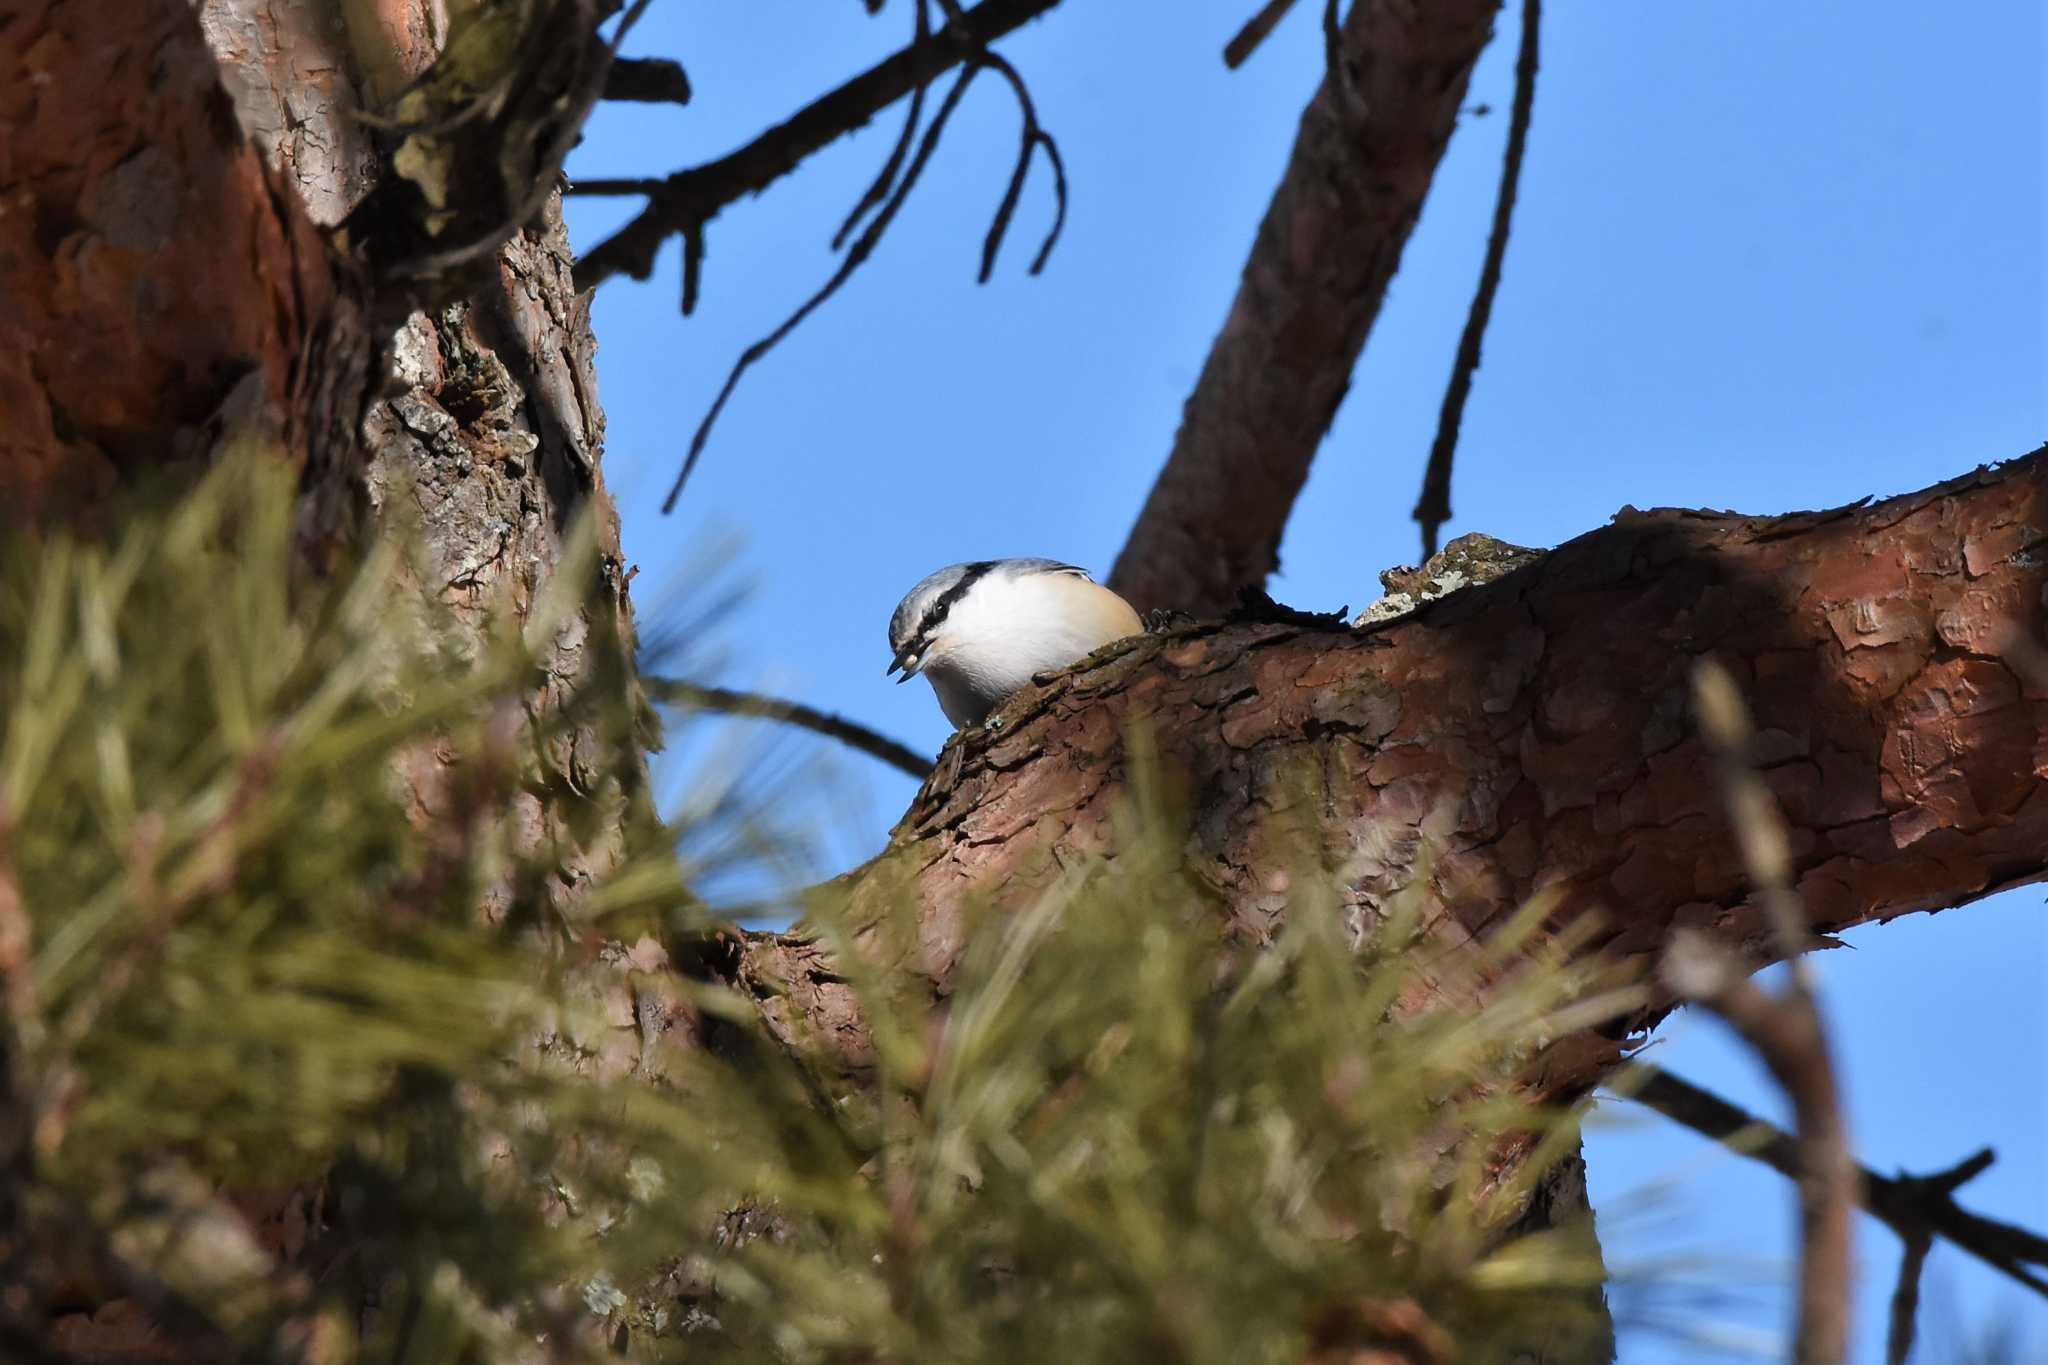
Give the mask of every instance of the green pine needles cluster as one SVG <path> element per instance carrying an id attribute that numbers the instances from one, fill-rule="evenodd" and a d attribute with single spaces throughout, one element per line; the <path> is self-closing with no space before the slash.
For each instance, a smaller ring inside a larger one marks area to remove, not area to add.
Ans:
<path id="1" fill-rule="evenodd" d="M 192 1359 L 449 1362 L 557 1360 L 1304 1362 L 1385 1348 L 1395 1360 L 1479 1360 L 1591 1330 L 1602 1267 L 1579 1229 L 1515 1235 L 1532 1182 L 1574 1142 L 1575 1114 L 1532 1108 L 1516 1084 L 1545 1044 L 1629 1003 L 1628 989 L 1559 948 L 1523 955 L 1536 906 L 1484 953 L 1429 953 L 1401 907 L 1356 952 L 1337 913 L 1338 871 L 1302 861 L 1286 929 L 1263 949 L 1235 942 L 1177 858 L 1185 824 L 1153 789 L 1132 803 L 1114 857 L 1070 867 L 1026 911 L 983 915 L 944 998 L 901 964 L 915 939 L 907 921 L 857 925 L 820 893 L 804 926 L 832 946 L 872 1028 L 874 1066 L 852 1076 L 759 1028 L 756 1001 L 677 977 L 637 942 L 681 947 L 712 922 L 687 887 L 678 830 L 634 816 L 631 689 L 605 675 L 546 713 L 533 704 L 539 649 L 581 604 L 565 591 L 475 637 L 442 629 L 399 535 L 324 580 L 294 571 L 290 479 L 259 456 L 242 456 L 163 510 L 134 514 L 111 539 L 15 545 L 0 564 L 0 1276 L 0 1355 L 117 1301 L 135 1305 Z M 600 1064 L 625 1027 L 601 1003 L 620 978 L 679 996 L 718 1046 L 677 1046 L 625 1068 Z M 564 794 L 539 758 L 568 727 L 607 737 L 621 769 Z M 568 897 L 564 861 L 608 839 L 610 873 Z M 1424 971 L 1439 995 L 1487 1004 L 1414 1013 L 1403 994 Z M 581 806 L 534 833 L 540 796 Z M 556 581 L 595 577 L 579 539 Z"/>

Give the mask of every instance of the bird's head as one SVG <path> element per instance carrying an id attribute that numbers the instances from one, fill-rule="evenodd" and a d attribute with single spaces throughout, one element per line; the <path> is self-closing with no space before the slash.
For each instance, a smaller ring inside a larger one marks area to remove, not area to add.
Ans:
<path id="1" fill-rule="evenodd" d="M 907 682 L 931 662 L 934 653 L 944 654 L 952 609 L 971 591 L 977 582 L 1009 561 L 978 561 L 947 566 L 924 577 L 908 592 L 895 608 L 889 624 L 889 645 L 893 659 L 884 673 L 898 675 L 897 682 Z"/>

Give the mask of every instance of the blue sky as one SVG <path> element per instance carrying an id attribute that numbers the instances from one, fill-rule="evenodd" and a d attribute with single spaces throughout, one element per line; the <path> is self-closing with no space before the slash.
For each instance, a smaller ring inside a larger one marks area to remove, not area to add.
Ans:
<path id="1" fill-rule="evenodd" d="M 1106 572 L 1164 456 L 1320 68 L 1315 6 L 1303 3 L 1243 70 L 1226 72 L 1217 54 L 1253 4 L 1072 1 L 1005 41 L 1066 157 L 1073 198 L 1065 236 L 1042 277 L 1023 272 L 1052 204 L 1044 171 L 1034 171 L 994 281 L 973 284 L 982 236 L 1016 151 L 1016 110 L 997 81 L 977 82 L 914 197 L 868 266 L 743 382 L 675 516 L 657 505 L 729 363 L 831 273 L 830 234 L 888 150 L 897 110 L 711 224 L 699 313 L 680 318 L 676 248 L 647 285 L 615 280 L 597 298 L 608 457 L 643 619 L 659 616 L 665 586 L 700 601 L 707 577 L 750 594 L 693 652 L 704 672 L 844 713 L 934 752 L 948 731 L 928 688 L 885 681 L 884 622 L 901 592 L 933 567 L 962 559 L 1045 553 Z M 2048 439 L 2048 204 L 2044 204 L 2043 18 L 2037 0 L 1820 5 L 1698 0 L 1691 4 L 1552 4 L 1515 235 L 1462 438 L 1451 535 L 1472 529 L 1543 547 L 1600 525 L 1623 503 L 1779 512 L 1910 490 Z M 1817 963 L 1838 1046 L 1856 1149 L 1877 1170 L 1942 1168 L 1988 1142 L 2000 1161 L 1966 1191 L 1974 1208 L 2048 1227 L 2048 926 L 2038 888 L 1958 911 L 1865 929 Z M 1306 608 L 1364 605 L 1382 568 L 1417 557 L 1410 511 L 1483 245 L 1511 89 L 1513 6 L 1467 100 L 1496 112 L 1462 122 L 1343 408 L 1288 530 L 1275 596 Z M 1786 1324 L 1793 1207 L 1784 1181 L 1638 1112 L 1606 1105 L 1588 1143 L 1609 1262 L 1668 1285 L 1618 1297 L 1625 1365 L 1718 1358 L 1672 1323 L 1765 1352 Z M 660 173 L 726 152 L 903 42 L 904 0 L 872 20 L 854 0 L 754 0 L 746 6 L 655 5 L 629 49 L 682 58 L 697 92 L 688 109 L 605 108 L 571 163 L 577 176 Z M 662 770 L 673 790 L 697 762 L 773 741 L 795 781 L 792 812 L 821 831 L 809 871 L 834 872 L 872 853 L 913 788 L 888 770 L 810 741 L 739 725 L 682 743 Z M 2045 1306 L 1972 1262 L 1938 1248 L 1929 1268 L 1921 1361 L 1950 1360 L 1996 1322 L 2018 1323 L 2036 1353 L 2048 1352 Z M 1661 1061 L 1767 1115 L 1784 1108 L 1753 1062 L 1709 1021 L 1678 1015 L 1662 1029 Z M 1879 1359 L 1897 1244 L 1869 1221 L 1860 1226 L 1859 1361 Z M 587 248 L 634 205 L 577 199 L 571 229 Z"/>

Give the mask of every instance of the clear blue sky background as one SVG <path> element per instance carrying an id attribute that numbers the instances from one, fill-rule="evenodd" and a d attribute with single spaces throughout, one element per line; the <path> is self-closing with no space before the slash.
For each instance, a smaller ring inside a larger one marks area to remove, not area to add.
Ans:
<path id="1" fill-rule="evenodd" d="M 1316 6 L 1305 2 L 1243 71 L 1227 73 L 1218 51 L 1255 3 L 1070 1 L 1006 42 L 1068 160 L 1073 203 L 1065 236 L 1042 278 L 1023 273 L 1052 201 L 1035 171 L 995 282 L 976 288 L 971 274 L 1016 147 L 1016 111 L 996 80 L 976 84 L 920 189 L 869 266 L 743 383 L 675 517 L 656 512 L 688 437 L 735 356 L 830 273 L 827 237 L 887 151 L 896 112 L 712 223 L 700 313 L 679 318 L 676 248 L 649 285 L 613 281 L 597 302 L 608 454 L 643 619 L 660 617 L 667 587 L 701 605 L 707 575 L 752 595 L 693 649 L 698 668 L 846 713 L 934 752 L 948 731 L 927 688 L 885 682 L 884 621 L 901 592 L 932 567 L 961 559 L 1044 553 L 1106 571 L 1160 464 L 1319 72 Z M 2048 435 L 2042 10 L 2037 0 L 1823 5 L 1698 0 L 1688 4 L 1553 3 L 1515 237 L 1461 446 L 1453 526 L 1545 547 L 1601 524 L 1621 503 L 1784 511 L 1903 491 L 2034 447 Z M 1999 1216 L 2048 1227 L 2048 925 L 2039 888 L 1863 931 L 1818 964 L 1841 1055 L 1856 1148 L 1877 1170 L 1941 1168 L 1989 1142 L 2001 1157 L 1967 1200 Z M 1288 531 L 1276 596 L 1305 607 L 1363 606 L 1382 568 L 1417 557 L 1410 509 L 1481 252 L 1507 118 L 1515 24 L 1512 6 L 1470 92 L 1497 112 L 1461 125 L 1342 411 Z M 1589 1143 L 1609 1261 L 1647 1287 L 1617 1291 L 1627 1365 L 1716 1358 L 1704 1338 L 1771 1356 L 1787 1319 L 1793 1197 L 1782 1180 L 1657 1121 L 1609 1104 Z M 904 41 L 904 0 L 870 20 L 854 0 L 752 0 L 747 5 L 655 5 L 630 49 L 681 57 L 697 89 L 689 109 L 606 108 L 570 167 L 579 176 L 660 173 L 722 154 Z M 696 763 L 730 763 L 734 746 L 780 745 L 799 818 L 826 830 L 803 873 L 835 871 L 872 852 L 913 789 L 891 772 L 813 743 L 744 726 L 682 744 L 663 769 L 675 791 Z M 2048 1356 L 2048 1311 L 2009 1283 L 1942 1248 L 1929 1266 L 1925 1361 L 1953 1361 L 1994 1324 L 2017 1325 L 2033 1359 Z M 1662 1062 L 1769 1115 L 1784 1108 L 1755 1065 L 1708 1021 L 1678 1016 L 1663 1028 Z M 1860 1226 L 1859 1361 L 1878 1361 L 1897 1244 L 1869 1221 Z M 632 206 L 584 199 L 571 204 L 575 240 L 587 248 Z"/>

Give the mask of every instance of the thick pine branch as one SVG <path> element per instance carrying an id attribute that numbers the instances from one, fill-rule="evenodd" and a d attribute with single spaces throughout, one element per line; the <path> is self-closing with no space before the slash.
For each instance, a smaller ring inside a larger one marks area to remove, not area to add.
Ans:
<path id="1" fill-rule="evenodd" d="M 1186 406 L 1172 450 L 1116 563 L 1110 583 L 1143 612 L 1160 606 L 1219 616 L 1235 602 L 1240 587 L 1262 585 L 1276 564 L 1279 540 L 1317 450 L 1330 427 L 1453 129 L 1473 67 L 1490 36 L 1500 0 L 1447 0 L 1423 6 L 1400 0 L 1356 0 L 1334 33 L 1323 81 L 1305 110 L 1292 152 L 1244 268 L 1238 291 Z"/>
<path id="2" fill-rule="evenodd" d="M 1750 890 L 1716 790 L 1714 761 L 1690 721 L 1693 660 L 1710 654 L 1726 663 L 1756 716 L 1758 760 L 1791 831 L 1790 881 L 1816 934 L 1912 911 L 1950 907 L 2048 874 L 2048 797 L 2034 755 L 2048 745 L 2048 683 L 2033 670 L 2048 574 L 2048 450 L 1889 502 L 1779 517 L 1633 509 L 1530 566 L 1366 631 L 1275 624 L 1193 627 L 1150 638 L 1020 696 L 950 749 L 880 859 L 847 878 L 856 895 L 895 896 L 907 877 L 919 893 L 932 976 L 945 980 L 971 895 L 1027 899 L 1064 854 L 1109 846 L 1133 776 L 1123 737 L 1142 732 L 1193 811 L 1195 867 L 1239 931 L 1264 940 L 1284 914 L 1288 895 L 1265 880 L 1265 830 L 1280 812 L 1310 811 L 1362 923 L 1421 875 L 1432 924 L 1452 942 L 1487 933 L 1543 885 L 1565 896 L 1559 919 L 1597 913 L 1609 951 L 1652 961 L 1682 922 L 1729 942 L 1766 941 L 1768 917 Z M 861 1028 L 816 945 L 762 935 L 752 945 L 765 975 L 796 982 L 812 1035 L 858 1041 Z M 1593 1037 L 1556 1061 L 1550 1080 L 1565 1090 L 1591 1084 L 1618 1056 L 1613 1044 Z"/>

